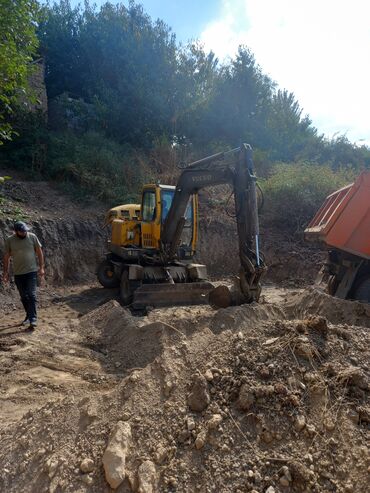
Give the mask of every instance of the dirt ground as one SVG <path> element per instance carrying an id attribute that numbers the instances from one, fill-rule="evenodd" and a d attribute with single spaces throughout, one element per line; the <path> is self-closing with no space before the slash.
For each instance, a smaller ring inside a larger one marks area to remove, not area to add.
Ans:
<path id="1" fill-rule="evenodd" d="M 266 286 L 260 303 L 215 311 L 206 306 L 155 309 L 145 316 L 134 316 L 117 302 L 116 293 L 91 284 L 63 289 L 45 289 L 40 292 L 40 326 L 30 335 L 17 325 L 23 317 L 17 299 L 9 293 L 8 302 L 3 308 L 0 325 L 0 441 L 0 491 L 13 492 L 174 492 L 270 493 L 301 492 L 366 492 L 370 476 L 369 431 L 369 346 L 370 306 L 358 303 L 336 300 L 313 288 L 295 289 Z"/>

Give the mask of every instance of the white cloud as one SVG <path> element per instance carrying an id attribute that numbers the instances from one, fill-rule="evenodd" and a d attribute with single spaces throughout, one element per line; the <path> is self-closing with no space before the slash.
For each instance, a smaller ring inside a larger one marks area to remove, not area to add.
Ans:
<path id="1" fill-rule="evenodd" d="M 244 44 L 250 48 L 264 72 L 269 74 L 279 85 L 294 93 L 305 113 L 309 114 L 315 126 L 329 137 L 336 133 L 346 133 L 351 141 L 365 140 L 370 146 L 370 2 L 365 0 L 275 0 L 223 0 L 222 16 L 207 25 L 200 37 L 207 49 L 211 49 L 221 58 L 233 55 L 239 44 Z"/>

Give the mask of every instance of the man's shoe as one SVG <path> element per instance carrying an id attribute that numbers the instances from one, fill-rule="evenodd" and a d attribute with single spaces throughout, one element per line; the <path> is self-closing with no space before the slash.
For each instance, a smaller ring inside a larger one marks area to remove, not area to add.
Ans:
<path id="1" fill-rule="evenodd" d="M 28 327 L 26 328 L 26 332 L 33 332 L 37 326 L 37 320 L 31 320 Z"/>
<path id="2" fill-rule="evenodd" d="M 30 322 L 29 318 L 27 318 L 20 324 L 24 326 L 28 326 L 30 323 Z"/>

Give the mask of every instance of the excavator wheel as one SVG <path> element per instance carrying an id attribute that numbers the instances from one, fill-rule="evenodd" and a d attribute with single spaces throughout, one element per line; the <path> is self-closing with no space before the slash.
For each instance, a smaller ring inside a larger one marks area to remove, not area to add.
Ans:
<path id="1" fill-rule="evenodd" d="M 354 293 L 353 298 L 358 301 L 366 302 L 370 303 L 370 277 L 364 277 L 360 282 L 355 289 Z"/>
<path id="2" fill-rule="evenodd" d="M 105 288 L 115 288 L 119 286 L 119 279 L 115 275 L 113 265 L 107 260 L 103 260 L 98 267 L 97 273 L 97 277 L 101 285 Z"/>
<path id="3" fill-rule="evenodd" d="M 125 306 L 129 305 L 132 303 L 135 290 L 141 286 L 141 281 L 129 281 L 129 274 L 128 270 L 123 270 L 121 277 L 120 284 L 120 296 L 121 300 Z"/>

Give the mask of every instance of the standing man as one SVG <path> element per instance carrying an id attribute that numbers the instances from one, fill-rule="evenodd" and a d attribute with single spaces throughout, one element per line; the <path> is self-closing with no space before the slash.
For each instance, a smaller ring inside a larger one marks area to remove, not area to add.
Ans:
<path id="1" fill-rule="evenodd" d="M 15 283 L 19 292 L 26 314 L 26 318 L 22 324 L 28 326 L 27 330 L 32 331 L 37 327 L 37 299 L 36 295 L 37 285 L 37 275 L 39 274 L 41 281 L 44 277 L 44 259 L 40 241 L 35 234 L 29 232 L 29 227 L 23 222 L 19 221 L 14 224 L 14 234 L 5 240 L 4 270 L 3 277 L 4 283 L 9 282 L 9 275 L 10 257 L 13 261 L 13 268 Z"/>

